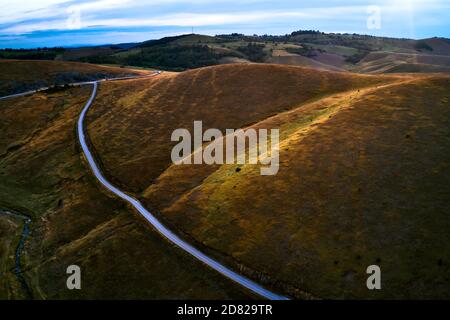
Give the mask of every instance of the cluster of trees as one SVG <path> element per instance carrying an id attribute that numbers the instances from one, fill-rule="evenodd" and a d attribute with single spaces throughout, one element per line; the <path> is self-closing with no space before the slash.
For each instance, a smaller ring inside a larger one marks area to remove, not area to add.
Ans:
<path id="1" fill-rule="evenodd" d="M 167 70 L 179 71 L 218 64 L 220 59 L 224 57 L 225 55 L 216 51 L 205 45 L 157 45 L 149 47 L 145 47 L 133 54 L 121 56 L 119 55 L 108 55 L 87 57 L 84 60 L 91 63 L 128 65 L 155 68 L 159 68 Z"/>
<path id="2" fill-rule="evenodd" d="M 425 50 L 428 51 L 433 51 L 433 48 L 428 45 L 425 41 L 418 41 L 415 45 L 415 49 L 419 51 Z"/>
<path id="3" fill-rule="evenodd" d="M 324 34 L 324 33 L 317 30 L 318 31 L 314 30 L 297 30 L 299 31 L 295 31 L 291 33 L 291 36 L 305 35 L 316 34 Z"/>
<path id="4" fill-rule="evenodd" d="M 250 61 L 257 62 L 262 62 L 266 59 L 265 45 L 263 44 L 254 43 L 250 42 L 247 46 L 243 46 L 236 49 L 245 55 Z"/>
<path id="5" fill-rule="evenodd" d="M 225 34 L 217 35 L 216 37 L 221 39 L 224 40 L 236 40 L 241 39 L 247 36 L 243 35 L 245 34 L 236 33 L 233 33 L 229 34 Z"/>
<path id="6" fill-rule="evenodd" d="M 361 50 L 356 53 L 346 58 L 345 61 L 350 63 L 352 64 L 356 64 L 359 62 L 368 55 L 370 51 L 365 50 Z"/>
<path id="7" fill-rule="evenodd" d="M 52 48 L 42 47 L 43 48 L 29 49 L 14 49 L 8 48 L 0 50 L 0 58 L 7 59 L 19 59 L 40 60 L 55 60 L 56 56 L 64 52 L 66 50 L 61 47 L 56 47 Z"/>
<path id="8" fill-rule="evenodd" d="M 156 40 L 152 40 L 146 41 L 141 44 L 140 43 L 140 47 L 151 47 L 165 45 L 169 44 L 173 42 L 184 38 L 189 37 L 189 35 L 181 35 L 179 36 L 166 37 Z"/>
<path id="9" fill-rule="evenodd" d="M 270 52 L 266 44 L 272 41 L 275 46 L 282 43 L 302 44 L 302 48 L 286 48 L 286 51 L 308 57 L 313 57 L 319 52 L 324 52 L 320 49 L 313 48 L 314 45 L 338 45 L 357 49 L 357 53 L 347 58 L 348 63 L 357 63 L 371 51 L 382 50 L 381 44 L 376 37 L 353 34 L 327 34 L 314 30 L 299 30 L 288 34 L 279 36 L 265 35 L 258 35 L 248 36 L 237 33 L 216 36 L 215 38 L 192 35 L 183 35 L 148 41 L 127 47 L 117 46 L 111 46 L 112 52 L 100 54 L 97 52 L 91 55 L 76 59 L 80 61 L 101 64 L 108 64 L 129 65 L 164 69 L 177 71 L 219 64 L 222 57 L 243 57 L 254 62 L 264 62 Z M 49 48 L 45 47 L 34 49 L 6 49 L 0 50 L 0 58 L 19 59 L 43 59 L 52 60 L 65 51 L 62 47 Z M 226 43 L 240 41 L 246 43 L 235 50 L 217 50 L 207 45 L 211 42 L 221 44 L 223 48 L 228 49 Z M 415 45 L 416 50 L 424 50 L 431 51 L 433 50 L 425 41 L 418 41 Z M 399 40 L 385 38 L 384 43 L 396 45 Z M 181 41 L 187 37 L 187 41 Z"/>
<path id="10" fill-rule="evenodd" d="M 210 48 L 206 45 L 187 45 L 185 46 L 169 46 L 154 48 L 150 50 L 142 50 L 140 54 L 130 56 L 126 58 L 126 64 L 131 65 L 153 67 L 158 67 L 173 70 L 182 70 L 212 65 L 217 64 L 222 56 Z"/>

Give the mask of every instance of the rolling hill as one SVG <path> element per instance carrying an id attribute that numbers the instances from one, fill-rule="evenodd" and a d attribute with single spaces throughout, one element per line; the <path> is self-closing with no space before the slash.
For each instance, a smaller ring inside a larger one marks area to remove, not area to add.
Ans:
<path id="1" fill-rule="evenodd" d="M 0 50 L 0 58 L 27 58 L 78 61 L 121 66 L 136 66 L 174 71 L 178 71 L 228 63 L 246 63 L 250 62 L 282 64 L 316 68 L 320 70 L 364 72 L 448 72 L 450 51 L 450 39 L 434 38 L 418 40 L 388 38 L 354 34 L 337 34 L 308 30 L 301 30 L 284 35 L 249 36 L 241 34 L 234 34 L 210 36 L 195 34 L 188 34 L 136 43 L 77 48 L 43 48 L 32 50 Z M 419 62 L 415 60 L 430 60 L 430 56 L 444 56 L 448 59 L 432 59 L 434 63 Z"/>
<path id="2" fill-rule="evenodd" d="M 0 101 L 0 129 L 2 133 L 0 144 L 0 263 L 2 278 L 0 289 L 0 298 L 5 299 L 131 299 L 232 299 L 252 298 L 249 294 L 205 267 L 163 240 L 154 232 L 149 230 L 147 225 L 137 214 L 102 190 L 91 175 L 81 156 L 75 128 L 79 114 L 90 94 L 91 88 L 87 87 L 71 88 L 56 92 L 41 92 L 30 96 Z M 14 273 L 15 259 L 14 254 L 22 227 L 21 222 L 1 214 L 2 210 L 11 210 L 28 216 L 32 219 L 30 235 L 26 243 L 22 259 L 25 280 L 30 290 L 30 296 L 22 289 Z M 66 286 L 66 268 L 73 264 L 79 265 L 83 273 L 82 291 L 69 291 Z"/>
<path id="3" fill-rule="evenodd" d="M 16 60 L 0 59 L 0 65 L 2 72 L 0 75 L 0 96 L 23 92 L 53 85 L 62 85 L 73 82 L 89 81 L 107 78 L 128 76 L 131 75 L 143 74 L 145 71 L 128 69 L 113 67 L 101 66 L 84 63 L 73 62 L 55 61 L 21 60 Z"/>
<path id="4" fill-rule="evenodd" d="M 201 119 L 206 127 L 223 129 L 228 128 L 241 128 L 312 100 L 317 100 L 331 94 L 386 82 L 393 81 L 393 77 L 357 75 L 332 72 L 318 72 L 313 69 L 265 64 L 237 64 L 203 68 L 181 73 L 167 74 L 154 79 L 141 79 L 130 81 L 125 86 L 121 83 L 106 83 L 101 87 L 91 111 L 88 114 L 89 132 L 92 142 L 107 175 L 111 172 L 111 179 L 129 191 L 141 192 L 171 164 L 170 154 L 174 143 L 170 141 L 170 134 L 177 128 L 192 129 L 193 120 Z M 122 147 L 128 143 L 127 149 Z"/>
<path id="5" fill-rule="evenodd" d="M 88 118 L 88 132 L 104 171 L 118 185 L 137 196 L 175 230 L 213 256 L 258 281 L 297 298 L 444 298 L 450 295 L 447 275 L 448 267 L 448 205 L 446 201 L 450 179 L 448 175 L 448 101 L 450 78 L 444 75 L 369 76 L 276 65 L 248 64 L 205 68 L 159 78 L 130 81 L 127 86 L 109 83 L 102 87 Z M 206 128 L 281 128 L 281 166 L 279 175 L 268 177 L 260 175 L 258 166 L 217 165 L 213 166 L 199 165 L 172 166 L 170 160 L 170 133 L 177 128 L 192 128 L 193 121 L 200 119 Z M 369 292 L 365 286 L 365 268 L 373 263 L 382 265 L 385 287 L 381 292 Z"/>
<path id="6" fill-rule="evenodd" d="M 160 68 L 177 71 L 225 63 L 230 60 L 244 62 L 273 63 L 316 68 L 321 70 L 365 72 L 364 65 L 364 59 L 372 61 L 376 60 L 376 64 L 386 64 L 386 57 L 378 55 L 381 54 L 389 55 L 389 67 L 392 68 L 407 61 L 410 65 L 419 66 L 422 62 L 414 60 L 433 60 L 433 68 L 415 67 L 416 72 L 434 72 L 438 70 L 446 72 L 450 66 L 448 59 L 450 55 L 450 43 L 448 39 L 437 38 L 420 40 L 397 39 L 345 34 L 330 34 L 308 31 L 301 31 L 283 36 L 246 36 L 237 34 L 229 35 L 219 35 L 214 37 L 192 34 L 165 38 L 158 40 L 148 41 L 125 50 L 105 55 L 95 55 L 87 57 L 85 61 L 100 63 L 109 63 L 127 65 L 137 65 Z M 445 56 L 439 60 L 430 56 Z M 399 68 L 397 72 L 409 72 Z M 377 72 L 383 72 L 382 68 Z"/>
<path id="7" fill-rule="evenodd" d="M 427 73 L 450 72 L 450 56 L 445 55 L 417 54 L 386 52 L 372 52 L 359 62 L 353 69 L 354 72 L 367 73 Z"/>
<path id="8" fill-rule="evenodd" d="M 442 54 L 423 54 L 371 52 L 354 66 L 364 68 L 360 73 L 344 72 L 343 52 L 351 56 L 362 50 L 343 46 L 343 40 L 312 34 L 295 34 L 291 38 L 312 43 L 308 45 L 278 44 L 279 57 L 316 49 L 320 54 L 305 59 L 340 65 L 333 71 L 286 65 L 258 63 L 227 64 L 174 73 L 166 72 L 157 77 L 102 83 L 86 120 L 90 144 L 105 175 L 122 189 L 139 199 L 167 225 L 179 235 L 226 265 L 272 289 L 295 298 L 383 298 L 438 299 L 449 298 L 449 185 L 450 75 L 443 74 L 381 74 L 409 64 L 444 65 L 448 62 Z M 254 297 L 163 240 L 141 217 L 98 185 L 83 160 L 76 137 L 76 120 L 90 93 L 89 86 L 44 92 L 0 102 L 0 196 L 0 210 L 14 210 L 32 218 L 31 233 L 23 256 L 24 276 L 33 298 L 55 299 L 134 298 L 244 299 Z M 170 138 L 174 129 L 184 128 L 192 130 L 194 120 L 202 120 L 204 128 L 280 128 L 280 170 L 276 176 L 261 176 L 258 165 L 173 165 L 169 156 L 174 145 Z M 41 77 L 50 83 L 69 70 L 90 77 L 146 72 L 142 71 L 54 61 L 24 62 L 10 61 L 16 66 L 28 63 L 27 67 L 10 67 L 5 79 L 16 79 L 21 87 Z M 0 214 L 0 268 L 7 273 L 6 281 L 0 288 L 0 297 L 24 298 L 24 293 L 12 271 L 14 246 L 20 234 L 20 222 Z M 237 59 L 249 60 L 268 48 L 256 48 L 223 36 L 219 39 L 212 37 L 182 37 L 147 43 L 121 51 L 122 55 L 178 41 L 180 46 L 191 46 L 198 41 L 242 53 Z M 68 291 L 65 286 L 65 268 L 74 262 L 84 269 L 82 292 Z M 365 288 L 366 266 L 380 264 L 383 274 L 383 291 L 371 292 Z M 383 45 L 416 51 L 414 42 L 386 40 Z M 356 47 L 365 41 L 358 38 L 347 44 Z M 365 42 L 374 48 L 378 42 L 371 38 Z M 433 40 L 440 49 L 445 51 L 445 43 Z M 326 47 L 334 49 L 333 54 L 323 51 Z M 230 43 L 224 48 L 220 44 L 224 39 Z"/>

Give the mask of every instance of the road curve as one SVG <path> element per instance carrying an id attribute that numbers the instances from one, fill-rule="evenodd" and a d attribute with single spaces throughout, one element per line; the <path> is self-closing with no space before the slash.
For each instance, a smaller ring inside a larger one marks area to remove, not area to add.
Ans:
<path id="1" fill-rule="evenodd" d="M 29 287 L 24 277 L 23 272 L 21 261 L 22 254 L 25 248 L 25 244 L 30 232 L 30 226 L 31 220 L 28 216 L 20 214 L 16 212 L 12 212 L 8 210 L 2 210 L 0 207 L 0 215 L 4 215 L 10 217 L 18 219 L 23 220 L 24 224 L 21 234 L 21 236 L 14 255 L 15 259 L 15 263 L 14 272 L 16 277 L 28 299 L 32 299 L 32 292 Z"/>
<path id="2" fill-rule="evenodd" d="M 154 73 L 149 75 L 133 76 L 128 76 L 112 78 L 107 78 L 95 81 L 89 81 L 69 83 L 65 85 L 67 85 L 72 87 L 76 87 L 91 84 L 95 82 L 114 81 L 120 80 L 137 79 L 161 74 L 161 71 L 157 71 Z M 26 91 L 21 93 L 13 94 L 5 96 L 0 97 L 0 101 L 29 95 L 46 90 L 57 87 L 64 87 L 64 83 L 63 85 L 59 85 L 43 87 L 38 88 L 38 89 Z"/>
<path id="3" fill-rule="evenodd" d="M 215 260 L 209 257 L 180 238 L 167 228 L 136 199 L 128 195 L 113 185 L 104 177 L 95 161 L 93 156 L 88 147 L 86 142 L 85 133 L 83 125 L 86 114 L 94 100 L 98 89 L 98 81 L 92 82 L 93 87 L 92 93 L 81 113 L 78 122 L 78 138 L 84 154 L 94 175 L 102 185 L 116 195 L 129 203 L 163 236 L 171 242 L 200 261 L 204 263 L 224 276 L 241 285 L 260 296 L 272 300 L 288 300 L 288 298 L 269 291 L 251 280 L 231 270 Z M 158 71 L 152 75 L 159 75 Z"/>

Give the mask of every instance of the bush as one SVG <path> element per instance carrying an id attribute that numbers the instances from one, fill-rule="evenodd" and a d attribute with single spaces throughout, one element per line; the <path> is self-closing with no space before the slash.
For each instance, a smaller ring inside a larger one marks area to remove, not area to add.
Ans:
<path id="1" fill-rule="evenodd" d="M 425 41 L 418 41 L 415 45 L 415 49 L 419 51 L 425 50 L 429 51 L 433 51 L 433 48 L 428 45 Z"/>
<path id="2" fill-rule="evenodd" d="M 356 64 L 366 57 L 369 52 L 370 51 L 359 51 L 359 52 L 351 56 L 347 57 L 345 61 L 350 63 L 352 64 Z"/>
<path id="3" fill-rule="evenodd" d="M 43 47 L 45 48 L 29 49 L 4 49 L 0 50 L 0 58 L 7 59 L 16 59 L 37 60 L 55 60 L 56 56 L 64 52 L 66 50 L 63 48 L 49 48 Z"/>
<path id="4" fill-rule="evenodd" d="M 290 53 L 296 54 L 304 56 L 309 57 L 309 58 L 314 57 L 317 55 L 314 49 L 311 47 L 304 45 L 301 46 L 303 47 L 295 48 L 286 48 L 286 51 Z"/>
<path id="5" fill-rule="evenodd" d="M 247 56 L 247 57 L 250 61 L 257 62 L 262 62 L 265 60 L 266 54 L 264 51 L 265 45 L 261 44 L 256 44 L 250 43 L 246 46 L 240 47 L 237 50 Z"/>

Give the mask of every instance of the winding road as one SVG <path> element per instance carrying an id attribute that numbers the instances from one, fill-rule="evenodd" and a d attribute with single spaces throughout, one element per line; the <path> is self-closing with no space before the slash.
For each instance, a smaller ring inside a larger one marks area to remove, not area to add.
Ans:
<path id="1" fill-rule="evenodd" d="M 166 239 L 211 268 L 215 270 L 227 278 L 246 288 L 256 294 L 264 298 L 272 300 L 290 300 L 286 297 L 275 293 L 265 288 L 251 280 L 233 271 L 222 264 L 203 253 L 179 237 L 165 226 L 136 199 L 130 196 L 109 182 L 102 174 L 87 144 L 85 135 L 84 124 L 86 115 L 96 96 L 98 88 L 100 82 L 134 79 L 160 75 L 162 71 L 156 71 L 150 75 L 138 76 L 134 76 L 106 79 L 88 82 L 81 82 L 69 84 L 71 86 L 93 85 L 93 89 L 90 97 L 83 109 L 79 117 L 77 125 L 78 138 L 85 157 L 92 171 L 99 182 L 107 189 L 130 204 Z M 24 96 L 48 89 L 48 87 L 28 91 L 27 92 L 0 97 L 1 100 Z"/>
<path id="2" fill-rule="evenodd" d="M 165 238 L 177 246 L 197 259 L 226 277 L 239 284 L 260 296 L 272 300 L 288 300 L 288 298 L 272 292 L 264 288 L 260 285 L 245 277 L 235 272 L 203 253 L 179 237 L 166 227 L 152 214 L 136 199 L 130 196 L 110 183 L 102 174 L 86 142 L 84 127 L 84 120 L 89 109 L 95 99 L 98 88 L 98 81 L 92 82 L 93 88 L 92 93 L 88 101 L 82 111 L 78 121 L 78 138 L 84 154 L 95 176 L 102 185 L 116 195 L 130 204 Z M 160 71 L 153 74 L 155 76 L 160 74 Z"/>
<path id="3" fill-rule="evenodd" d="M 113 81 L 122 80 L 135 79 L 148 77 L 148 75 L 143 75 L 139 76 L 128 76 L 113 78 L 105 79 L 94 81 L 89 81 L 70 83 L 66 85 L 74 87 L 78 86 L 89 85 L 95 82 Z M 57 86 L 53 86 L 43 87 L 33 90 L 26 91 L 21 93 L 14 94 L 0 97 L 0 101 L 29 95 L 50 89 L 54 87 L 61 87 L 64 85 L 55 85 Z M 162 72 L 158 71 L 156 73 L 151 75 L 156 75 L 161 73 Z"/>

